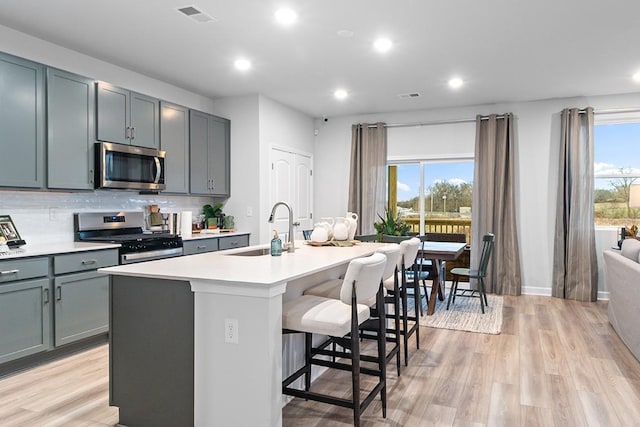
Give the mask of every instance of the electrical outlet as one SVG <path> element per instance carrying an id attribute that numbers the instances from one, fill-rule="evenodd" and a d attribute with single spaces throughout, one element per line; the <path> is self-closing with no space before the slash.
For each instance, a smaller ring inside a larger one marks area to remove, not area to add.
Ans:
<path id="1" fill-rule="evenodd" d="M 238 327 L 238 319 L 233 319 L 225 318 L 225 329 L 224 333 L 225 335 L 225 342 L 228 343 L 238 344 L 239 340 Z"/>
<path id="2" fill-rule="evenodd" d="M 252 217 L 253 215 L 253 211 L 252 207 L 247 207 L 246 216 L 248 217 Z"/>

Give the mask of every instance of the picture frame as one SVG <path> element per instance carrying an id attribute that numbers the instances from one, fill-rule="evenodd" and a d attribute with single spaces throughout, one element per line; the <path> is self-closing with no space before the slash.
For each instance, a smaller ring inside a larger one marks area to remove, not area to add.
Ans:
<path id="1" fill-rule="evenodd" d="M 6 244 L 9 248 L 18 247 L 27 244 L 21 237 L 13 221 L 9 215 L 0 215 L 0 243 Z"/>

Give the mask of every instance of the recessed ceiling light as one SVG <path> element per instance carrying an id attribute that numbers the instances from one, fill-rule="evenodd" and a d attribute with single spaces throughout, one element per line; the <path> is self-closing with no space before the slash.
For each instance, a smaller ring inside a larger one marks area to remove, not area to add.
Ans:
<path id="1" fill-rule="evenodd" d="M 636 72 L 632 77 L 634 81 L 640 83 L 640 71 L 638 72 Z"/>
<path id="2" fill-rule="evenodd" d="M 457 77 L 453 77 L 455 78 L 450 79 L 448 83 L 450 88 L 455 89 L 457 89 L 461 87 L 464 83 L 462 79 Z"/>
<path id="3" fill-rule="evenodd" d="M 234 64 L 235 68 L 240 71 L 246 71 L 250 69 L 252 64 L 249 60 L 242 58 L 238 59 L 234 62 Z"/>
<path id="4" fill-rule="evenodd" d="M 393 44 L 392 41 L 386 38 L 380 38 L 374 41 L 374 47 L 379 53 L 384 53 L 388 52 L 391 48 Z"/>
<path id="5" fill-rule="evenodd" d="M 296 22 L 298 17 L 296 12 L 290 9 L 282 8 L 284 9 L 278 9 L 275 13 L 275 17 L 277 22 L 282 25 L 287 26 L 291 25 Z"/>
<path id="6" fill-rule="evenodd" d="M 342 89 L 336 89 L 334 93 L 334 97 L 339 100 L 343 100 L 347 98 L 348 97 L 348 93 L 346 90 Z"/>

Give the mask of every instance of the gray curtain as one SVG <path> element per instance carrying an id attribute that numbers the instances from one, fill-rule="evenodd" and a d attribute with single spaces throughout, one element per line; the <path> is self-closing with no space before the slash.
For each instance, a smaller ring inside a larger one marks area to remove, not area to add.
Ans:
<path id="1" fill-rule="evenodd" d="M 359 217 L 356 234 L 375 234 L 373 224 L 377 219 L 377 213 L 384 215 L 385 203 L 386 175 L 387 145 L 387 132 L 383 122 L 374 125 L 366 124 L 356 124 L 352 126 L 351 164 L 349 186 L 348 211 L 357 213 Z"/>
<path id="2" fill-rule="evenodd" d="M 509 113 L 502 116 L 493 115 L 476 117 L 476 131 L 472 223 L 471 265 L 476 269 L 479 262 L 482 236 L 488 232 L 495 233 L 495 246 L 488 268 L 486 282 L 486 291 L 499 294 L 521 295 L 521 271 L 516 223 L 514 170 L 515 166 L 515 146 L 513 124 L 513 115 Z"/>
<path id="3" fill-rule="evenodd" d="M 597 285 L 598 277 L 596 260 L 595 241 L 593 192 L 594 182 L 594 150 L 593 137 L 594 121 L 593 108 L 590 107 L 584 110 L 574 109 L 564 109 L 561 114 L 560 164 L 555 229 L 552 296 L 556 297 L 584 301 L 595 301 L 597 297 Z"/>

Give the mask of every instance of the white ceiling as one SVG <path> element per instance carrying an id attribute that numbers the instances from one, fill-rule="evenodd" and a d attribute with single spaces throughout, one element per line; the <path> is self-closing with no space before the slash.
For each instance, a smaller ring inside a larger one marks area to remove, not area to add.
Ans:
<path id="1" fill-rule="evenodd" d="M 196 0 L 194 4 L 186 0 L 0 0 L 0 24 L 213 98 L 260 93 L 315 117 L 390 111 L 397 111 L 575 96 L 640 92 L 640 85 L 630 78 L 640 70 L 640 0 L 281 0 Z M 298 11 L 298 23 L 289 29 L 275 25 L 274 11 L 284 4 Z M 217 19 L 207 23 L 195 22 L 175 10 L 191 4 Z M 383 56 L 372 50 L 373 40 L 382 34 L 393 40 L 394 48 Z M 253 69 L 244 74 L 233 69 L 233 61 L 241 55 L 253 61 Z M 465 86 L 455 92 L 446 83 L 454 74 L 466 80 Z M 332 93 L 338 86 L 347 89 L 351 96 L 345 101 L 334 100 Z M 397 94 L 419 92 L 420 98 L 400 99 Z M 338 35 L 340 29 L 354 32 L 349 39 Z"/>

